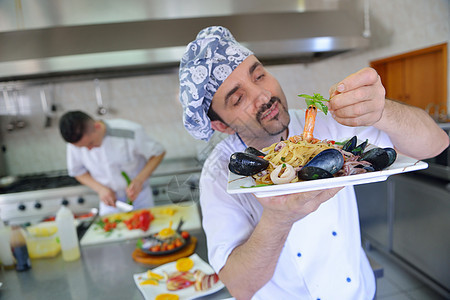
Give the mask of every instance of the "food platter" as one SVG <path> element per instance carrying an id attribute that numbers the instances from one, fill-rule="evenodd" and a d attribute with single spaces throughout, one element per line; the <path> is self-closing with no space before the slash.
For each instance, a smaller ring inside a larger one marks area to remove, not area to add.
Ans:
<path id="1" fill-rule="evenodd" d="M 428 167 L 427 163 L 399 154 L 395 162 L 390 166 L 384 170 L 354 175 L 321 179 L 297 182 L 293 183 L 274 185 L 254 187 L 254 182 L 252 178 L 248 176 L 242 176 L 229 172 L 227 188 L 227 192 L 230 194 L 253 193 L 257 197 L 265 197 L 289 194 L 344 186 L 364 184 L 375 182 L 385 181 L 391 175 L 420 170 Z"/>
<path id="2" fill-rule="evenodd" d="M 147 254 L 155 256 L 159 256 L 171 254 L 181 250 L 182 249 L 190 242 L 190 235 L 185 238 L 179 237 L 181 244 L 179 246 L 169 250 L 151 251 L 149 246 L 146 246 L 147 243 L 151 243 L 155 241 L 157 233 L 152 235 L 141 239 L 142 243 L 140 247 L 138 247 L 140 250 Z"/>
<path id="3" fill-rule="evenodd" d="M 220 280 L 211 287 L 210 289 L 202 291 L 196 291 L 194 286 L 175 291 L 168 291 L 163 281 L 157 285 L 141 285 L 140 283 L 145 280 L 146 276 L 146 272 L 143 273 L 135 274 L 133 276 L 136 285 L 144 297 L 144 298 L 149 300 L 153 300 L 157 295 L 167 293 L 174 294 L 178 295 L 180 300 L 194 299 L 215 293 L 224 288 L 224 284 Z M 210 265 L 200 258 L 197 254 L 194 254 L 188 257 L 194 261 L 194 265 L 193 269 L 197 269 L 202 271 L 208 274 L 214 273 L 214 271 Z M 159 266 L 151 271 L 160 274 L 167 273 L 171 273 L 176 271 L 176 262 L 172 262 Z"/>

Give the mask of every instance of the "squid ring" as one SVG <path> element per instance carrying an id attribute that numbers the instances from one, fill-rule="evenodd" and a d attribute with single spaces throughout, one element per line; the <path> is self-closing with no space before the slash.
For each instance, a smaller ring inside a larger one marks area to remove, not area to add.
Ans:
<path id="1" fill-rule="evenodd" d="M 273 183 L 276 184 L 281 184 L 288 183 L 293 180 L 296 176 L 296 173 L 294 169 L 291 165 L 287 164 L 283 164 L 278 166 L 271 172 L 270 177 Z M 285 165 L 285 170 L 281 176 L 279 176 L 280 171 L 281 172 L 283 165 Z"/>

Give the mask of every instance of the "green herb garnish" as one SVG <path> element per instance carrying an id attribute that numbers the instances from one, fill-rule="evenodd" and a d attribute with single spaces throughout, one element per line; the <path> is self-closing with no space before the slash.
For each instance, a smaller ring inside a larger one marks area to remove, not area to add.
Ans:
<path id="1" fill-rule="evenodd" d="M 270 186 L 274 184 L 259 184 L 257 185 L 248 187 L 246 186 L 240 186 L 240 188 L 253 188 L 257 187 Z"/>
<path id="2" fill-rule="evenodd" d="M 282 168 L 286 168 L 286 164 L 283 163 L 282 166 Z"/>
<path id="3" fill-rule="evenodd" d="M 297 96 L 304 98 L 308 107 L 311 105 L 315 106 L 317 108 L 322 111 L 326 116 L 329 108 L 322 102 L 328 102 L 329 100 L 330 99 L 326 99 L 321 95 L 317 93 L 314 93 L 313 96 L 312 96 L 305 94 L 301 94 Z"/>
<path id="4" fill-rule="evenodd" d="M 280 157 L 281 161 L 285 162 L 285 157 L 281 157 L 281 159 Z"/>

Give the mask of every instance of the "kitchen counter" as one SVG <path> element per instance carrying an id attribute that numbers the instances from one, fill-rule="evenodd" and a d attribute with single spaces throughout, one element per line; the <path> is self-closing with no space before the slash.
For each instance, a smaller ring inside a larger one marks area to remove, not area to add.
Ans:
<path id="1" fill-rule="evenodd" d="M 135 262 L 131 256 L 136 244 L 136 239 L 114 243 L 88 246 L 81 247 L 81 259 L 73 262 L 64 262 L 61 254 L 53 258 L 31 260 L 32 269 L 24 272 L 18 272 L 14 270 L 1 270 L 0 275 L 0 281 L 4 284 L 0 289 L 0 299 L 67 299 L 144 299 L 134 282 L 133 274 L 144 272 L 156 266 L 149 266 Z M 192 230 L 191 234 L 198 239 L 197 247 L 195 252 L 207 262 L 206 239 L 203 230 Z M 218 292 L 198 299 L 223 299 L 231 297 L 225 288 Z"/>

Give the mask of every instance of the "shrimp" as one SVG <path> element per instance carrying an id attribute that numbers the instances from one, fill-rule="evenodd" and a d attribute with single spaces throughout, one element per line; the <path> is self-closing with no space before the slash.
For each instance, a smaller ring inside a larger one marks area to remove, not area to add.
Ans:
<path id="1" fill-rule="evenodd" d="M 304 130 L 302 136 L 304 141 L 311 142 L 313 139 L 313 133 L 315 124 L 315 120 L 317 113 L 317 109 L 314 105 L 310 105 L 306 111 L 305 117 L 305 121 Z"/>

